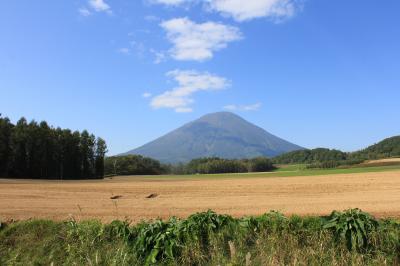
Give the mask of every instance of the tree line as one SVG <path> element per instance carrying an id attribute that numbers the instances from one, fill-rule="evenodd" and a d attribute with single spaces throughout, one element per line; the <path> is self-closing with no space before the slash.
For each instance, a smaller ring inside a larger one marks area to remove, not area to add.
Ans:
<path id="1" fill-rule="evenodd" d="M 0 116 L 0 177 L 42 179 L 99 179 L 104 177 L 104 158 L 107 151 L 106 142 L 101 138 L 97 138 L 92 134 L 85 130 L 81 132 L 77 131 L 72 131 L 68 129 L 54 128 L 50 126 L 44 121 L 39 123 L 33 120 L 28 123 L 25 118 L 21 118 L 15 125 L 6 117 L 4 118 Z"/>
<path id="2" fill-rule="evenodd" d="M 129 155 L 125 156 L 119 156 L 107 157 L 105 160 L 105 176 L 116 175 L 153 175 L 168 174 L 168 166 L 162 164 L 157 160 L 150 158 L 145 157 L 138 155 Z"/>
<path id="3" fill-rule="evenodd" d="M 300 150 L 287 153 L 273 158 L 273 162 L 279 164 L 291 164 L 295 163 L 302 164 L 308 164 L 320 162 L 338 161 L 342 161 L 347 159 L 347 153 L 337 150 L 333 150 L 322 148 L 316 148 L 318 149 L 306 150 Z"/>
<path id="4" fill-rule="evenodd" d="M 349 154 L 350 158 L 367 160 L 380 159 L 394 157 L 400 157 L 400 136 L 395 136 L 386 139 L 376 144 L 370 146 L 365 149 Z"/>
<path id="5" fill-rule="evenodd" d="M 350 157 L 350 153 L 346 153 L 339 150 L 322 148 L 316 148 L 318 149 L 306 150 L 300 150 L 287 153 L 273 158 L 273 162 L 277 164 L 307 164 L 306 168 L 312 169 L 313 168 L 320 168 L 325 169 L 332 168 L 336 168 L 340 166 L 348 166 L 357 164 L 362 163 L 364 159 Z"/>
<path id="6" fill-rule="evenodd" d="M 273 158 L 272 161 L 276 164 L 308 164 L 306 168 L 335 168 L 341 166 L 348 166 L 362 163 L 366 160 L 383 159 L 383 158 L 400 157 L 400 136 L 397 136 L 388 138 L 378 143 L 359 151 L 346 153 L 339 150 L 332 150 L 323 148 L 319 148 L 310 150 L 300 150 L 287 153 Z"/>
<path id="7" fill-rule="evenodd" d="M 188 163 L 184 164 L 183 163 L 174 165 L 168 164 L 163 164 L 156 160 L 138 155 L 129 155 L 125 156 L 109 157 L 105 159 L 105 175 L 149 175 L 172 174 L 206 174 L 229 173 L 262 172 L 270 171 L 274 169 L 272 161 L 265 157 L 261 157 L 250 159 L 241 159 L 231 160 L 214 157 L 194 159 Z"/>
<path id="8" fill-rule="evenodd" d="M 178 166 L 172 166 L 172 172 L 179 174 L 181 173 L 186 174 L 207 174 L 230 173 L 236 173 L 259 172 L 266 172 L 275 169 L 270 159 L 264 157 L 260 157 L 249 159 L 224 159 L 216 157 L 212 157 L 210 158 L 203 158 L 195 159 L 186 164 Z"/>

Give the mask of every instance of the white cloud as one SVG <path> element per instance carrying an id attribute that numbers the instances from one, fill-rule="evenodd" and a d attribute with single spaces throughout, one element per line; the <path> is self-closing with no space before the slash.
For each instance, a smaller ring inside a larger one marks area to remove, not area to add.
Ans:
<path id="1" fill-rule="evenodd" d="M 262 105 L 261 103 L 254 103 L 256 104 L 246 105 L 227 105 L 223 107 L 223 109 L 233 111 L 255 111 L 260 109 Z"/>
<path id="2" fill-rule="evenodd" d="M 187 18 L 175 18 L 161 23 L 160 26 L 166 30 L 168 40 L 173 44 L 173 48 L 170 51 L 172 57 L 177 60 L 190 60 L 201 61 L 212 58 L 214 52 L 226 48 L 228 43 L 234 41 L 241 39 L 241 33 L 239 29 L 235 27 L 213 22 L 207 22 L 200 24 L 195 23 Z"/>
<path id="3" fill-rule="evenodd" d="M 81 8 L 79 10 L 78 8 L 78 12 L 81 13 L 79 14 L 86 17 L 91 15 L 92 13 L 86 8 Z"/>
<path id="4" fill-rule="evenodd" d="M 226 87 L 230 86 L 230 82 L 225 78 L 205 72 L 200 72 L 192 70 L 189 71 L 175 70 L 167 73 L 167 77 L 174 79 L 178 83 L 178 87 L 174 88 L 154 97 L 151 101 L 150 105 L 155 109 L 165 108 L 169 108 L 173 109 L 177 112 L 190 112 L 193 110 L 190 106 L 194 101 L 192 97 L 194 93 L 201 91 L 212 91 L 225 89 Z"/>
<path id="5" fill-rule="evenodd" d="M 235 105 L 227 105 L 222 108 L 226 110 L 231 110 L 232 111 L 237 110 L 237 106 Z"/>
<path id="6" fill-rule="evenodd" d="M 129 55 L 131 51 L 130 50 L 129 48 L 121 48 L 117 50 L 118 52 L 122 54 Z"/>
<path id="7" fill-rule="evenodd" d="M 111 9 L 109 5 L 103 0 L 89 0 L 89 4 L 91 8 L 97 12 L 104 12 L 111 13 Z"/>
<path id="8" fill-rule="evenodd" d="M 149 98 L 153 95 L 151 93 L 147 92 L 146 92 L 142 94 L 142 97 L 145 98 Z"/>
<path id="9" fill-rule="evenodd" d="M 256 103 L 251 105 L 242 106 L 242 109 L 245 111 L 255 111 L 261 108 L 262 104 L 260 103 Z"/>
<path id="10" fill-rule="evenodd" d="M 201 1 L 197 0 L 149 0 L 153 3 L 163 4 L 167 6 L 180 6 L 189 3 L 203 2 L 205 9 L 217 12 L 225 16 L 231 17 L 240 22 L 265 17 L 269 18 L 275 21 L 279 21 L 293 16 L 297 10 L 301 7 L 303 0 L 227 0 L 205 0 Z"/>
<path id="11" fill-rule="evenodd" d="M 150 49 L 150 51 L 154 56 L 155 58 L 153 62 L 155 63 L 153 64 L 159 64 L 165 61 L 166 59 L 166 54 L 164 52 L 160 52 L 153 49 Z"/>
<path id="12" fill-rule="evenodd" d="M 162 4 L 170 6 L 177 6 L 185 3 L 191 0 L 150 0 L 151 3 Z"/>
<path id="13" fill-rule="evenodd" d="M 245 2 L 242 0 L 208 0 L 210 9 L 231 17 L 240 22 L 263 17 L 268 17 L 279 21 L 280 20 L 293 16 L 297 8 L 297 0 L 246 0 Z"/>

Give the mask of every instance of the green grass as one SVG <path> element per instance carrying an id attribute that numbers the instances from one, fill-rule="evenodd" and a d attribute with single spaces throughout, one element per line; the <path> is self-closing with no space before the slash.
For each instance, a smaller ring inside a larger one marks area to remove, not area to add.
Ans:
<path id="1" fill-rule="evenodd" d="M 190 175 L 170 175 L 148 176 L 133 176 L 117 177 L 119 178 L 130 179 L 139 178 L 137 179 L 160 180 L 166 180 L 164 179 L 173 180 L 175 179 L 180 180 L 211 179 L 220 179 L 243 178 L 264 178 L 283 177 L 306 176 L 328 175 L 343 174 L 363 173 L 376 172 L 382 172 L 389 171 L 400 170 L 400 165 L 381 166 L 371 167 L 358 167 L 346 168 L 324 169 L 305 169 L 304 165 L 286 165 L 280 168 L 279 168 L 274 171 L 270 172 L 258 173 L 244 173 L 222 174 L 212 174 Z"/>
<path id="2" fill-rule="evenodd" d="M 369 167 L 364 167 L 356 168 L 358 167 L 350 168 L 346 168 L 342 169 L 338 168 L 334 169 L 306 169 L 293 172 L 282 172 L 277 175 L 280 176 L 308 176 L 323 175 L 344 174 L 360 173 L 377 172 L 383 172 L 387 171 L 400 170 L 400 165 L 393 165 L 395 166 L 391 166 Z"/>
<path id="3" fill-rule="evenodd" d="M 365 222 L 371 221 L 378 224 L 368 229 L 360 228 L 366 241 L 360 249 L 349 249 L 346 239 L 341 237 L 332 228 L 332 217 L 343 217 L 347 221 L 350 214 L 335 213 L 330 217 L 286 217 L 279 213 L 273 212 L 257 217 L 246 217 L 237 219 L 224 215 L 219 215 L 210 211 L 193 215 L 186 220 L 172 219 L 168 221 L 156 221 L 132 226 L 125 222 L 118 221 L 105 225 L 97 221 L 74 222 L 76 221 L 59 222 L 35 220 L 12 223 L 0 228 L 0 265 L 147 265 L 310 265 L 400 265 L 400 223 L 394 220 L 376 220 L 366 215 Z M 353 221 L 361 222 L 358 216 Z"/>
<path id="4" fill-rule="evenodd" d="M 276 165 L 277 169 L 273 172 L 280 172 L 297 171 L 305 170 L 306 166 L 305 164 L 289 164 L 287 165 Z"/>

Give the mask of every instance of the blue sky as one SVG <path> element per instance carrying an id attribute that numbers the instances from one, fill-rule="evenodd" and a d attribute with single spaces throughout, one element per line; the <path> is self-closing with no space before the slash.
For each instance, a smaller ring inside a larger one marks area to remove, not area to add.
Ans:
<path id="1" fill-rule="evenodd" d="M 27 119 L 46 120 L 52 125 L 81 130 L 86 129 L 107 140 L 111 155 L 123 152 L 141 145 L 207 113 L 225 110 L 230 110 L 276 135 L 308 148 L 321 147 L 337 148 L 347 151 L 359 149 L 387 137 L 400 134 L 400 21 L 398 0 L 336 0 L 206 0 L 88 0 L 56 1 L 52 0 L 32 1 L 13 0 L 0 3 L 0 112 L 14 121 L 24 115 Z"/>

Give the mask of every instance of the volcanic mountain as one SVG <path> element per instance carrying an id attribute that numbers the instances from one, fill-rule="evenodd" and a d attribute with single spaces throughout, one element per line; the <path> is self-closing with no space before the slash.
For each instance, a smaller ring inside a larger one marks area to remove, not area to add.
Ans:
<path id="1" fill-rule="evenodd" d="M 259 156 L 265 156 L 270 157 L 279 155 L 291 151 L 303 149 L 303 148 L 273 135 L 261 128 L 248 122 L 237 115 L 229 112 L 219 112 L 206 115 L 175 130 L 151 142 L 124 154 L 135 154 L 153 158 L 161 161 L 167 163 L 188 162 L 192 159 L 203 157 L 217 157 L 230 159 L 251 158 Z"/>

